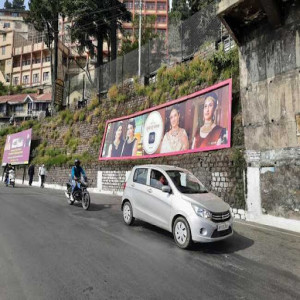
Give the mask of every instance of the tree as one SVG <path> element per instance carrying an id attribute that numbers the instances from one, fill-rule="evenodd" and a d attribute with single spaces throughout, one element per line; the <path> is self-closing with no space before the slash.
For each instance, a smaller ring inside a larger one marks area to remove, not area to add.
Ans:
<path id="1" fill-rule="evenodd" d="M 30 0 L 29 5 L 30 10 L 26 21 L 30 23 L 34 26 L 36 30 L 42 32 L 46 32 L 47 36 L 47 44 L 52 54 L 52 42 L 54 42 L 53 49 L 54 47 L 54 53 L 53 60 L 51 54 L 51 63 L 52 85 L 52 108 L 54 108 L 55 92 L 55 86 L 57 77 L 58 59 L 58 23 L 59 15 L 64 13 L 64 0 L 48 1 L 50 0 Z"/>
<path id="2" fill-rule="evenodd" d="M 12 8 L 14 9 L 25 10 L 24 0 L 13 0 L 12 4 Z"/>
<path id="3" fill-rule="evenodd" d="M 99 67 L 103 62 L 103 43 L 105 40 L 110 42 L 116 49 L 116 29 L 121 26 L 121 21 L 130 21 L 131 17 L 124 4 L 117 0 L 67 0 L 66 15 L 72 19 L 71 34 L 72 43 L 73 42 L 77 41 L 79 53 L 83 53 L 87 48 L 92 58 L 93 57 L 97 57 L 96 67 Z M 93 38 L 97 42 L 95 43 L 91 42 Z M 117 56 L 114 53 L 113 56 Z"/>
<path id="4" fill-rule="evenodd" d="M 103 63 L 103 44 L 106 40 L 111 46 L 112 59 L 115 59 L 117 54 L 117 40 L 116 36 L 118 26 L 120 29 L 122 21 L 130 21 L 131 17 L 130 12 L 128 12 L 125 5 L 118 0 L 66 0 L 66 15 L 72 19 L 71 34 L 71 38 L 72 42 L 76 42 L 78 46 L 78 50 L 80 54 L 87 50 L 92 58 L 96 57 L 96 61 L 95 68 L 100 67 Z M 100 73 L 98 74 L 98 92 L 100 89 L 101 84 L 100 79 Z M 111 74 L 115 74 L 114 70 Z M 99 73 L 101 68 L 98 68 Z"/>
<path id="5" fill-rule="evenodd" d="M 213 2 L 215 2 L 215 0 L 189 0 L 190 12 L 192 14 L 193 14 L 199 11 L 205 7 L 209 4 Z"/>
<path id="6" fill-rule="evenodd" d="M 122 41 L 122 44 L 120 52 L 123 56 L 124 55 L 138 48 L 138 43 L 139 35 L 138 37 L 139 29 L 139 17 L 140 16 L 136 15 L 133 20 L 134 35 L 133 36 L 129 35 L 125 35 L 125 36 Z M 154 31 L 155 28 L 156 16 L 152 15 L 148 15 L 146 16 L 142 16 L 142 45 L 146 44 L 146 43 L 155 38 L 158 36 Z"/>
<path id="7" fill-rule="evenodd" d="M 6 0 L 4 4 L 4 9 L 12 9 L 12 3 L 8 0 Z"/>
<path id="8" fill-rule="evenodd" d="M 190 13 L 189 4 L 187 0 L 173 0 L 172 9 L 169 15 L 170 19 L 178 19 L 183 20 L 187 19 L 190 15 Z"/>

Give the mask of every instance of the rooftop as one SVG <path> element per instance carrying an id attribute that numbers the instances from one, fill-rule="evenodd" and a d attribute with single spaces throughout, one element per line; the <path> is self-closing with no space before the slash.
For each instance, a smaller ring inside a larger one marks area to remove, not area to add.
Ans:
<path id="1" fill-rule="evenodd" d="M 0 96 L 0 104 L 2 103 L 15 104 L 24 103 L 29 100 L 33 101 L 34 102 L 51 102 L 52 96 L 52 94 L 51 93 L 39 94 L 35 93 L 31 93 L 29 94 L 24 94 L 8 95 Z"/>

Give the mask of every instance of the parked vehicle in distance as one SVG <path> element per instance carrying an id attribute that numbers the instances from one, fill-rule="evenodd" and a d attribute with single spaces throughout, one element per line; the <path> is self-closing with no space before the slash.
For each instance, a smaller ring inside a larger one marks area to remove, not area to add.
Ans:
<path id="1" fill-rule="evenodd" d="M 136 218 L 147 222 L 173 233 L 174 239 L 176 243 L 179 247 L 184 249 L 189 247 L 194 242 L 212 242 L 222 240 L 227 238 L 233 234 L 233 218 L 230 211 L 230 206 L 217 196 L 207 190 L 204 186 L 191 172 L 177 167 L 164 165 L 144 165 L 134 167 L 131 172 L 125 185 L 121 208 L 123 212 L 123 220 L 128 225 L 132 225 Z"/>

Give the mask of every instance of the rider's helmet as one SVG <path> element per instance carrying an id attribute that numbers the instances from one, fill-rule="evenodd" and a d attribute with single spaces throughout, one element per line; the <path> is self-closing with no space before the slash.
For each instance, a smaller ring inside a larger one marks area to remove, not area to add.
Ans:
<path id="1" fill-rule="evenodd" d="M 74 164 L 75 162 L 75 166 L 80 166 L 80 160 L 79 159 L 75 159 Z"/>

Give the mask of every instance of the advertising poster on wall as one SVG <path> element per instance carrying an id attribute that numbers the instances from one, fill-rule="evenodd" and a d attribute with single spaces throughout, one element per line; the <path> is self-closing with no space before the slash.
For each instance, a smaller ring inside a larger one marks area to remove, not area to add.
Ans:
<path id="1" fill-rule="evenodd" d="M 29 160 L 30 150 L 31 143 L 32 129 L 30 129 L 15 134 L 9 135 L 7 136 L 2 162 L 2 166 L 7 165 L 5 164 L 9 163 L 13 165 L 17 165 L 28 164 Z"/>
<path id="2" fill-rule="evenodd" d="M 105 132 L 100 151 L 99 160 L 135 159 L 173 155 L 226 148 L 230 148 L 231 129 L 232 79 L 230 79 L 195 93 L 132 115 L 107 121 Z"/>

